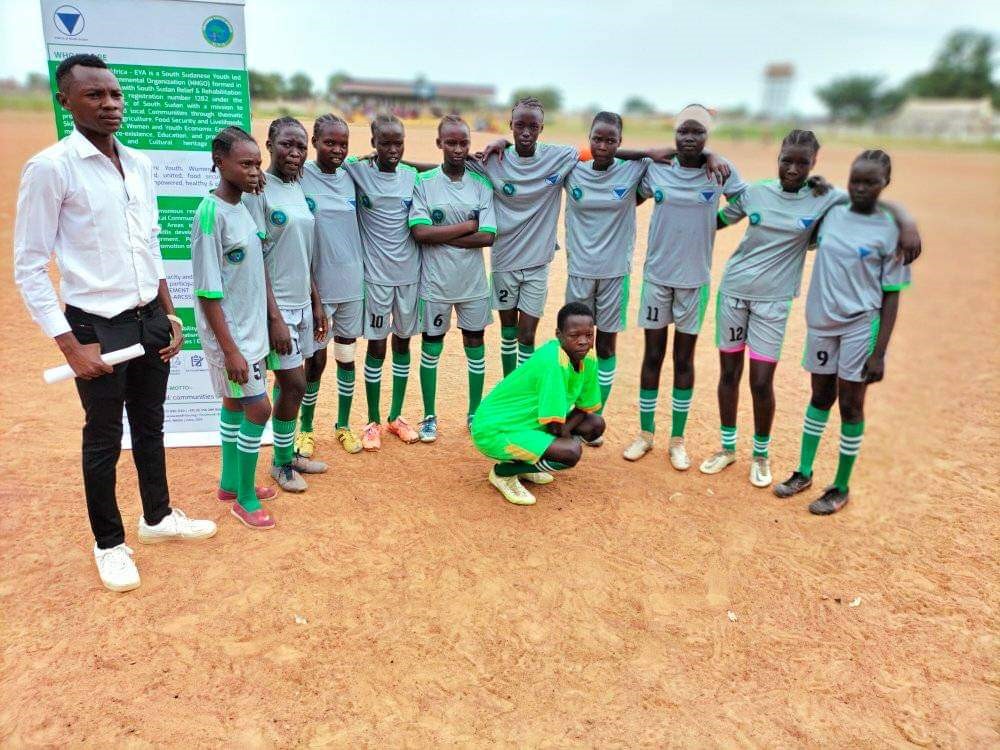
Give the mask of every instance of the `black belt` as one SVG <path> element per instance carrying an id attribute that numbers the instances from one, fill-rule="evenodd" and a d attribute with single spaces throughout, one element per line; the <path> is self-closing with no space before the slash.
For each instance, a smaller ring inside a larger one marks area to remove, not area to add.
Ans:
<path id="1" fill-rule="evenodd" d="M 162 307 L 158 298 L 154 298 L 151 302 L 141 306 L 126 310 L 110 318 L 106 318 L 83 310 L 70 305 L 66 305 L 66 313 L 74 314 L 86 317 L 94 318 L 111 323 L 124 323 L 135 320 L 152 317 L 162 313 Z"/>

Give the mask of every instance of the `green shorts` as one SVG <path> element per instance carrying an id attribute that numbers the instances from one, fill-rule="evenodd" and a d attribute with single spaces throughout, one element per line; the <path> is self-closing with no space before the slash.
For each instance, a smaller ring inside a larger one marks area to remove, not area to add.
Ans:
<path id="1" fill-rule="evenodd" d="M 516 461 L 537 462 L 557 437 L 544 429 L 528 430 L 512 432 L 493 432 L 483 435 L 476 434 L 474 422 L 472 436 L 475 447 L 482 453 L 488 457 L 498 461 Z"/>

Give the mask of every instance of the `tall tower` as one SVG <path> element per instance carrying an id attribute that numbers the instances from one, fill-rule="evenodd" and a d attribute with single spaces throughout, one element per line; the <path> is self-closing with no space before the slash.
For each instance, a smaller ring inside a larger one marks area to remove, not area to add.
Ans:
<path id="1" fill-rule="evenodd" d="M 794 78 L 794 66 L 790 63 L 771 63 L 764 69 L 764 91 L 762 113 L 766 119 L 775 120 L 781 119 L 787 116 L 791 88 Z"/>

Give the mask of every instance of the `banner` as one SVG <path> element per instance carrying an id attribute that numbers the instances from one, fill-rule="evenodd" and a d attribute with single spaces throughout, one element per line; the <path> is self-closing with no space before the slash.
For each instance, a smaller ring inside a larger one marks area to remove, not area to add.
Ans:
<path id="1" fill-rule="evenodd" d="M 73 54 L 88 53 L 101 57 L 117 76 L 125 97 L 124 121 L 118 136 L 124 144 L 143 151 L 152 160 L 161 227 L 159 239 L 171 295 L 184 325 L 184 350 L 172 360 L 165 411 L 165 444 L 169 447 L 219 444 L 218 423 L 219 400 L 213 393 L 195 323 L 189 238 L 193 214 L 199 202 L 218 181 L 211 171 L 210 142 L 219 129 L 234 123 L 250 131 L 250 110 L 243 0 L 73 0 L 70 4 L 59 0 L 41 0 L 42 17 L 58 138 L 72 131 L 72 118 L 55 100 L 55 71 L 60 61 Z M 126 420 L 124 446 L 130 445 Z"/>

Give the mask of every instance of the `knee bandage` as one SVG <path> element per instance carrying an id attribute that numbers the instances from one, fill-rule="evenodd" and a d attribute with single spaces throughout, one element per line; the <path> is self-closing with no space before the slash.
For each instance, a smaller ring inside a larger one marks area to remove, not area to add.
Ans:
<path id="1" fill-rule="evenodd" d="M 334 342 L 334 355 L 337 362 L 344 364 L 354 363 L 356 351 L 356 343 L 344 344 L 338 342 Z"/>

